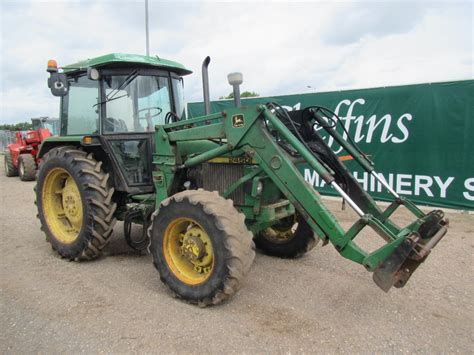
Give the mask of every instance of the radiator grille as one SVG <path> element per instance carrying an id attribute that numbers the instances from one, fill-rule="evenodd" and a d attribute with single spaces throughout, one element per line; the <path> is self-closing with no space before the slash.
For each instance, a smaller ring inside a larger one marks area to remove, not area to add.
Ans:
<path id="1" fill-rule="evenodd" d="M 206 163 L 202 165 L 203 188 L 210 191 L 218 191 L 222 196 L 224 192 L 230 185 L 243 176 L 244 172 L 244 165 L 234 164 L 224 164 Z M 235 205 L 240 205 L 244 204 L 244 186 L 240 185 L 229 197 L 233 200 Z"/>

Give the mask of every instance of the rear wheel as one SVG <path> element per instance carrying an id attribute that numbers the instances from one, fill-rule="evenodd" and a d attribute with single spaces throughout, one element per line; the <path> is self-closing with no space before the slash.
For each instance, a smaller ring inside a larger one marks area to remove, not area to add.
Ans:
<path id="1" fill-rule="evenodd" d="M 266 254 L 272 256 L 284 258 L 296 258 L 301 256 L 313 249 L 319 241 L 305 220 L 298 215 L 294 215 L 280 221 L 280 222 L 258 233 L 255 239 L 256 246 Z"/>
<path id="2" fill-rule="evenodd" d="M 36 164 L 34 159 L 32 155 L 28 154 L 21 154 L 18 160 L 18 172 L 19 176 L 22 181 L 31 181 L 35 180 L 36 170 Z"/>
<path id="3" fill-rule="evenodd" d="M 111 200 L 114 190 L 109 184 L 109 175 L 104 172 L 101 167 L 102 163 L 95 160 L 92 155 L 72 147 L 67 146 L 53 149 L 45 155 L 39 170 L 36 188 L 36 201 L 38 209 L 38 216 L 48 241 L 61 256 L 71 260 L 91 259 L 97 257 L 109 240 L 116 220 L 113 216 L 117 205 Z"/>
<path id="4" fill-rule="evenodd" d="M 179 297 L 189 302 L 205 306 L 222 302 L 237 292 L 245 275 L 249 270 L 255 255 L 251 234 L 244 224 L 245 217 L 234 208 L 231 200 L 224 199 L 215 192 L 200 190 L 192 190 L 178 193 L 162 202 L 160 209 L 152 217 L 153 223 L 149 230 L 151 242 L 150 250 L 153 256 L 154 264 L 160 274 L 161 280 Z"/>
<path id="5" fill-rule="evenodd" d="M 4 164 L 5 174 L 7 177 L 11 177 L 19 175 L 18 174 L 18 170 L 15 167 L 9 150 L 5 151 L 4 160 Z"/>

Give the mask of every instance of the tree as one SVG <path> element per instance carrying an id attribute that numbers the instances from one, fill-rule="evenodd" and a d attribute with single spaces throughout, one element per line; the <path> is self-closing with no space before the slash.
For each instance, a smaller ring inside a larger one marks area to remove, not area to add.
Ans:
<path id="1" fill-rule="evenodd" d="M 240 97 L 243 98 L 258 97 L 261 96 L 257 93 L 252 91 L 253 92 L 247 91 L 245 91 L 241 93 Z M 220 100 L 225 99 L 233 99 L 234 97 L 234 95 L 232 91 L 230 94 L 224 97 L 224 96 L 219 97 Z"/>
<path id="2" fill-rule="evenodd" d="M 22 123 L 12 124 L 4 124 L 0 125 L 0 130 L 15 131 L 22 131 L 31 130 L 33 129 L 32 124 L 31 122 L 20 122 Z"/>

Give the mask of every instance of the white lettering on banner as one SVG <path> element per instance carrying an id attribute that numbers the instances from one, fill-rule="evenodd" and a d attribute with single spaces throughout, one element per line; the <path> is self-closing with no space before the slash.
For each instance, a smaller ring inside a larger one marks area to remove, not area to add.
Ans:
<path id="1" fill-rule="evenodd" d="M 412 194 L 411 190 L 404 190 L 403 187 L 407 187 L 410 188 L 411 186 L 411 181 L 412 175 L 406 174 L 397 174 L 396 192 L 399 194 L 407 195 L 411 195 Z"/>
<path id="2" fill-rule="evenodd" d="M 413 118 L 412 114 L 406 113 L 401 116 L 397 122 L 397 125 L 400 131 L 402 132 L 403 136 L 402 138 L 394 137 L 392 140 L 393 143 L 401 143 L 405 142 L 408 138 L 409 136 L 409 132 L 403 122 L 403 119 L 408 119 L 406 120 L 411 121 Z"/>
<path id="3" fill-rule="evenodd" d="M 470 201 L 474 201 L 474 182 L 474 178 L 469 178 L 465 181 L 464 185 L 465 189 L 469 191 L 463 192 L 463 194 L 464 198 Z M 468 192 L 472 192 L 473 194 L 472 194 Z"/>
<path id="4" fill-rule="evenodd" d="M 389 142 L 399 144 L 408 140 L 410 134 L 407 125 L 413 118 L 412 114 L 408 113 L 404 113 L 397 119 L 388 113 L 379 118 L 375 114 L 366 119 L 364 115 L 355 115 L 354 112 L 357 108 L 357 105 L 362 106 L 367 102 L 362 97 L 352 101 L 348 99 L 344 99 L 337 104 L 334 112 L 342 121 L 345 129 L 353 138 L 356 143 L 363 142 L 370 143 L 376 140 L 382 143 Z M 301 103 L 298 103 L 293 106 L 282 106 L 289 111 L 301 109 Z M 325 137 L 328 145 L 333 148 L 334 140 L 332 136 Z M 336 154 L 342 151 L 342 147 L 337 147 L 334 151 Z M 346 141 L 347 137 L 347 132 L 342 132 L 342 136 Z M 343 107 L 347 107 L 347 112 L 343 114 Z M 322 117 L 327 121 L 329 121 L 329 117 Z M 316 127 L 317 131 L 323 129 L 320 127 Z"/>
<path id="5" fill-rule="evenodd" d="M 282 107 L 288 111 L 296 110 L 300 110 L 301 108 L 301 103 L 298 103 L 293 106 L 288 106 L 282 105 Z"/>
<path id="6" fill-rule="evenodd" d="M 366 141 L 367 143 L 371 143 L 372 141 L 373 134 L 379 125 L 383 122 L 384 122 L 383 128 L 380 141 L 382 142 L 380 143 L 385 143 L 391 139 L 392 135 L 393 134 L 389 134 L 388 135 L 391 124 L 391 115 L 388 114 L 383 116 L 380 120 L 376 121 L 376 115 L 372 115 L 367 121 L 367 123 L 369 126 Z"/>
<path id="7" fill-rule="evenodd" d="M 430 197 L 434 197 L 433 193 L 431 192 L 430 188 L 433 184 L 433 180 L 430 176 L 420 175 L 415 175 L 415 187 L 414 192 L 415 196 L 419 196 L 420 194 L 420 190 L 423 189 L 426 195 Z"/>
<path id="8" fill-rule="evenodd" d="M 437 182 L 441 190 L 441 192 L 440 197 L 445 198 L 446 198 L 446 190 L 449 185 L 454 181 L 454 177 L 449 177 L 444 184 L 440 177 L 436 176 L 434 176 L 435 181 Z"/>
<path id="9" fill-rule="evenodd" d="M 361 178 L 359 178 L 359 175 L 357 171 L 353 173 L 353 175 L 357 182 L 362 185 L 364 190 L 367 190 L 368 186 L 367 175 L 367 173 L 363 173 L 363 177 Z"/>
<path id="10" fill-rule="evenodd" d="M 304 178 L 311 186 L 316 187 L 322 187 L 325 185 L 325 181 L 322 179 L 320 179 L 320 177 L 316 172 L 316 171 L 308 169 L 304 169 Z"/>
<path id="11" fill-rule="evenodd" d="M 448 177 L 444 179 L 438 176 L 415 175 L 407 174 L 396 174 L 390 173 L 385 176 L 378 172 L 378 177 L 386 183 L 399 194 L 403 195 L 424 196 L 432 197 L 447 198 L 447 191 L 449 187 L 455 179 L 454 177 Z M 361 173 L 356 171 L 352 173 L 355 179 L 362 185 L 363 189 L 369 192 L 381 192 L 384 190 L 382 184 L 374 178 L 374 176 L 365 172 Z M 313 169 L 304 169 L 304 177 L 307 182 L 318 189 L 327 185 Z M 467 200 L 474 201 L 474 178 L 470 178 L 466 180 L 464 185 L 467 191 L 462 194 Z"/>

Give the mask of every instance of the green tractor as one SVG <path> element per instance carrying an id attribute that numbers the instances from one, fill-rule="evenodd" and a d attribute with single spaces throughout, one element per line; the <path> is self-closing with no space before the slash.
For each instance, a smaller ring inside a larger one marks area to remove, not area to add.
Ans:
<path id="1" fill-rule="evenodd" d="M 47 240 L 58 254 L 69 260 L 86 260 L 98 257 L 110 239 L 116 220 L 123 220 L 126 242 L 136 250 L 149 250 L 162 281 L 183 300 L 203 306 L 220 303 L 238 290 L 254 259 L 254 244 L 266 254 L 286 258 L 295 258 L 311 250 L 320 239 L 326 245 L 329 241 L 342 256 L 362 265 L 371 272 L 377 285 L 387 292 L 393 286 L 402 287 L 447 231 L 447 220 L 439 209 L 426 214 L 394 191 L 375 172 L 372 162 L 334 129 L 338 123 L 337 116 L 320 106 L 289 112 L 275 103 L 241 108 L 237 98 L 236 107 L 223 112 L 209 114 L 208 58 L 202 63 L 206 116 L 186 120 L 183 96 L 183 76 L 192 73 L 179 63 L 156 57 L 120 54 L 111 54 L 79 62 L 59 69 L 55 61 L 48 62 L 49 86 L 53 95 L 61 97 L 60 136 L 48 138 L 42 145 L 39 154 L 41 160 L 36 189 L 38 215 Z M 382 183 L 393 195 L 393 203 L 384 210 L 380 209 L 333 153 L 315 128 L 324 129 L 367 171 Z M 304 179 L 298 167 L 302 163 L 307 164 L 338 192 L 360 217 L 346 232 L 324 204 L 319 194 Z M 369 253 L 358 246 L 353 239 L 366 227 L 373 228 L 386 243 L 380 248 Z M 400 228 L 389 218 L 399 206 L 404 206 L 416 216 L 415 221 Z M 132 233 L 132 225 L 142 225 L 141 233 Z"/>

